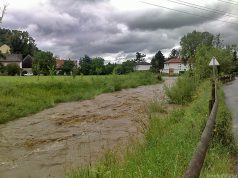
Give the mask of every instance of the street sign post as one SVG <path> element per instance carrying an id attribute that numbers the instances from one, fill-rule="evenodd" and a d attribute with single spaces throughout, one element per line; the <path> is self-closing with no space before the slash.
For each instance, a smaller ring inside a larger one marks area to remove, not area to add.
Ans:
<path id="1" fill-rule="evenodd" d="M 209 64 L 209 66 L 212 66 L 213 68 L 213 76 L 214 82 L 216 78 L 215 71 L 215 67 L 220 65 L 214 56 L 213 56 Z"/>

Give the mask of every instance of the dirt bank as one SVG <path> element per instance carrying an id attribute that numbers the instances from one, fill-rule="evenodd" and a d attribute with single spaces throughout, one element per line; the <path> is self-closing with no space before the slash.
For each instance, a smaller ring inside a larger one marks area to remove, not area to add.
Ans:
<path id="1" fill-rule="evenodd" d="M 60 104 L 53 108 L 45 110 L 37 114 L 19 119 L 0 126 L 0 177 L 9 178 L 19 178 L 32 177 L 36 178 L 51 177 L 63 177 L 65 172 L 96 161 L 109 149 L 114 149 L 119 150 L 127 144 L 132 139 L 139 139 L 142 135 L 143 124 L 148 117 L 145 109 L 148 102 L 155 98 L 161 99 L 164 95 L 163 90 L 163 84 L 150 86 L 144 86 L 133 89 L 123 90 L 119 92 L 99 95 L 95 99 L 78 102 L 64 103 Z M 175 80 L 172 78 L 167 78 L 165 83 L 170 84 Z"/>

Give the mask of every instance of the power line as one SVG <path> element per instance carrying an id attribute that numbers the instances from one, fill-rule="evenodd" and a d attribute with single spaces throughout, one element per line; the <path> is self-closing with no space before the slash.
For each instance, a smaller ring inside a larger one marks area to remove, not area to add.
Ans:
<path id="1" fill-rule="evenodd" d="M 187 6 L 203 10 L 208 11 L 210 11 L 214 13 L 221 14 L 225 16 L 229 16 L 231 17 L 238 18 L 238 16 L 233 14 L 229 13 L 228 12 L 216 9 L 214 9 L 203 6 L 192 3 L 187 2 L 182 0 L 174 1 L 170 0 L 166 0 L 168 1 L 172 1 L 171 2 Z"/>
<path id="2" fill-rule="evenodd" d="M 206 16 L 202 16 L 202 15 L 195 14 L 188 12 L 184 11 L 171 8 L 159 5 L 146 2 L 142 1 L 139 1 L 142 3 L 153 6 L 162 8 L 174 11 L 185 14 L 187 14 L 199 17 L 212 19 L 223 22 L 232 24 L 237 25 L 238 25 L 238 23 L 229 22 L 224 20 L 221 20 L 219 19 Z"/>
<path id="3" fill-rule="evenodd" d="M 238 3 L 234 1 L 228 1 L 222 0 L 218 0 L 218 1 L 229 4 L 233 5 L 237 5 L 238 7 Z"/>

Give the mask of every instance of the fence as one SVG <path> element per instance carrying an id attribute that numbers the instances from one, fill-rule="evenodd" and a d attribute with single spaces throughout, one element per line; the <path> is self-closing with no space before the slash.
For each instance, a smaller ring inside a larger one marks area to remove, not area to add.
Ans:
<path id="1" fill-rule="evenodd" d="M 184 178 L 198 178 L 203 165 L 207 150 L 209 146 L 209 143 L 212 137 L 213 129 L 215 125 L 216 117 L 218 106 L 217 88 L 215 83 L 213 81 L 212 84 L 212 98 L 209 102 L 209 111 L 210 113 L 209 118 L 206 124 L 206 126 L 202 134 L 200 142 L 198 144 L 196 151 L 193 156 L 188 168 L 184 176 Z"/>
<path id="2" fill-rule="evenodd" d="M 234 73 L 233 74 L 227 75 L 226 75 L 219 77 L 219 79 L 222 83 L 226 83 L 231 81 L 234 80 L 235 80 L 235 76 L 238 74 Z"/>

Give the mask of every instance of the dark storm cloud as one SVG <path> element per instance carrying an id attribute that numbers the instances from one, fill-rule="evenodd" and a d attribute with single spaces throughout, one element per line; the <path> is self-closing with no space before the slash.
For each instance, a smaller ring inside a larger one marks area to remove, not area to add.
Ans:
<path id="1" fill-rule="evenodd" d="M 38 46 L 44 50 L 51 50 L 58 55 L 67 57 L 78 58 L 86 54 L 96 56 L 107 54 L 117 54 L 115 58 L 126 57 L 130 57 L 137 51 L 146 51 L 149 53 L 153 53 L 163 49 L 169 49 L 179 44 L 180 38 L 187 33 L 195 30 L 206 31 L 210 31 L 216 35 L 220 31 L 224 38 L 232 42 L 236 37 L 232 37 L 235 33 L 235 27 L 218 21 L 213 21 L 210 17 L 217 18 L 221 18 L 221 14 L 214 14 L 196 11 L 204 16 L 210 16 L 207 18 L 201 18 L 163 10 L 156 8 L 147 9 L 142 11 L 120 11 L 112 7 L 107 0 L 58 0 L 49 0 L 46 10 L 41 9 L 35 14 L 33 10 L 23 11 L 10 11 L 7 15 L 7 19 L 3 26 L 15 29 L 23 29 L 29 31 L 32 36 L 36 39 Z"/>
<path id="2" fill-rule="evenodd" d="M 196 11 L 190 14 L 184 14 L 182 13 L 177 12 L 173 12 L 167 11 L 165 14 L 161 9 L 155 8 L 157 9 L 152 9 L 149 11 L 145 10 L 139 13 L 133 12 L 129 12 L 125 14 L 118 14 L 116 18 L 118 20 L 117 21 L 125 23 L 131 30 L 142 30 L 142 31 L 146 30 L 153 31 L 159 29 L 172 29 L 181 27 L 186 26 L 190 26 L 197 25 L 216 20 L 223 16 L 222 14 L 218 14 L 210 12 L 206 12 Z M 190 15 L 192 14 L 196 14 L 199 16 L 196 16 Z M 180 11 L 183 12 L 182 8 Z"/>

